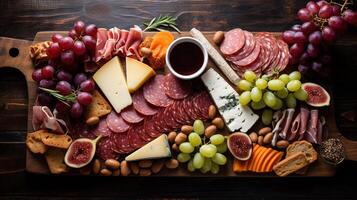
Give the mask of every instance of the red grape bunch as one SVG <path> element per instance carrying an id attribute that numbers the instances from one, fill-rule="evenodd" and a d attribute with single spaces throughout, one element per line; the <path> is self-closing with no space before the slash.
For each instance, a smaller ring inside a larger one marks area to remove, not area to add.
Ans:
<path id="1" fill-rule="evenodd" d="M 97 28 L 94 24 L 88 25 L 81 21 L 77 21 L 74 25 L 73 29 L 64 37 L 59 34 L 54 34 L 52 37 L 52 43 L 46 52 L 50 59 L 47 65 L 34 71 L 32 75 L 33 80 L 37 82 L 40 89 L 37 100 L 39 105 L 53 107 L 60 113 L 65 113 L 69 111 L 72 118 L 78 118 L 83 114 L 84 108 L 92 102 L 92 97 L 91 93 L 95 87 L 95 82 L 84 73 L 80 72 L 78 69 L 79 66 L 93 57 L 95 52 Z"/>
<path id="2" fill-rule="evenodd" d="M 282 36 L 282 39 L 289 45 L 291 54 L 290 61 L 290 65 L 297 65 L 300 72 L 305 75 L 313 73 L 323 76 L 327 76 L 331 62 L 331 58 L 329 45 L 334 42 L 337 38 L 344 33 L 347 29 L 348 24 L 355 26 L 357 26 L 357 12 L 351 10 L 346 7 L 352 4 L 349 0 L 344 0 L 342 4 L 333 1 L 327 2 L 322 0 L 317 2 L 313 1 L 309 1 L 306 5 L 306 7 L 299 10 L 297 14 L 298 18 L 304 23 L 295 25 L 289 30 L 285 31 Z"/>

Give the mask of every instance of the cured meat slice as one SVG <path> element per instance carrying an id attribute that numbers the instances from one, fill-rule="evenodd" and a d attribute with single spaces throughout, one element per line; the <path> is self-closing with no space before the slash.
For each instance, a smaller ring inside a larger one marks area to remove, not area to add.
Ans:
<path id="1" fill-rule="evenodd" d="M 141 147 L 146 144 L 146 141 L 145 141 L 139 136 L 143 133 L 140 133 L 146 130 L 143 128 L 143 124 L 140 124 L 140 125 L 130 128 L 128 132 L 128 135 L 130 146 L 134 148 L 135 149 L 137 149 Z"/>
<path id="2" fill-rule="evenodd" d="M 241 50 L 245 43 L 245 36 L 243 30 L 237 28 L 232 30 L 231 30 L 226 33 L 225 32 L 225 36 L 220 47 L 221 52 L 225 55 L 231 55 L 236 53 L 240 50 Z"/>
<path id="3" fill-rule="evenodd" d="M 261 44 L 257 43 L 256 44 L 253 51 L 246 57 L 241 59 L 241 60 L 234 61 L 233 63 L 239 68 L 239 67 L 243 67 L 248 65 L 252 63 L 256 60 L 259 55 L 260 51 L 261 47 L 260 49 L 260 45 Z"/>
<path id="4" fill-rule="evenodd" d="M 317 144 L 317 133 L 319 117 L 318 110 L 311 110 L 310 113 L 310 119 L 308 125 L 308 127 L 305 134 L 305 139 L 310 142 L 313 143 Z"/>
<path id="5" fill-rule="evenodd" d="M 173 103 L 173 100 L 168 97 L 165 93 L 164 85 L 165 77 L 162 75 L 157 75 L 144 85 L 144 91 L 143 91 L 145 99 L 151 104 L 160 107 L 166 107 Z"/>
<path id="6" fill-rule="evenodd" d="M 177 111 L 177 115 L 175 119 L 178 123 L 182 125 L 187 124 L 190 122 L 190 118 L 187 114 L 184 108 L 184 104 L 186 99 L 183 100 L 176 103 Z"/>
<path id="7" fill-rule="evenodd" d="M 245 36 L 245 43 L 241 51 L 240 51 L 236 54 L 235 54 L 228 56 L 227 55 L 227 60 L 231 61 L 235 61 L 240 60 L 246 57 L 251 54 L 255 47 L 256 43 L 256 41 L 252 33 L 247 31 L 243 31 Z"/>
<path id="8" fill-rule="evenodd" d="M 110 138 L 113 143 L 112 146 L 112 150 L 116 152 L 121 154 L 128 153 L 132 152 L 134 149 L 130 144 L 129 139 L 127 132 L 123 132 L 125 133 L 118 133 L 112 134 Z"/>
<path id="9" fill-rule="evenodd" d="M 173 75 L 170 73 L 165 76 L 165 80 L 164 84 L 165 94 L 170 97 L 177 100 L 183 99 L 187 97 L 191 92 L 192 88 L 191 90 L 192 85 L 191 81 L 184 81 L 177 78 Z"/>
<path id="10" fill-rule="evenodd" d="M 144 117 L 140 115 L 140 114 L 136 112 L 133 106 L 130 106 L 121 111 L 121 116 L 126 122 L 131 123 L 135 123 L 133 124 L 141 122 L 144 118 Z"/>
<path id="11" fill-rule="evenodd" d="M 113 144 L 110 138 L 102 138 L 98 143 L 96 151 L 97 156 L 102 160 L 104 161 L 108 159 L 118 159 L 119 157 L 118 153 L 114 151 L 113 150 L 112 148 Z"/>
<path id="12" fill-rule="evenodd" d="M 145 127 L 145 123 L 146 119 L 140 126 L 143 131 L 141 131 L 138 133 L 142 140 L 146 141 L 144 142 L 149 142 L 155 138 L 152 137 L 148 134 L 147 133 Z"/>
<path id="13" fill-rule="evenodd" d="M 281 138 L 286 139 L 287 139 L 289 129 L 291 126 L 291 122 L 292 124 L 293 117 L 295 110 L 296 109 L 291 108 L 284 110 L 287 112 L 287 116 L 285 122 L 283 123 L 285 123 L 283 127 L 282 131 L 279 135 Z"/>
<path id="14" fill-rule="evenodd" d="M 295 118 L 293 122 L 291 128 L 291 132 L 289 133 L 291 133 L 287 139 L 290 141 L 294 141 L 295 140 L 299 130 L 301 122 L 301 113 L 299 113 Z"/>
<path id="15" fill-rule="evenodd" d="M 130 125 L 124 121 L 122 117 L 115 112 L 113 111 L 107 116 L 106 121 L 106 122 L 110 130 L 116 133 L 120 133 L 125 132 L 130 128 Z"/>
<path id="16" fill-rule="evenodd" d="M 133 101 L 133 106 L 137 112 L 138 112 L 143 115 L 150 116 L 148 115 L 153 115 L 157 113 L 157 108 L 156 108 L 148 103 L 147 102 L 144 97 L 142 89 L 135 92 L 132 97 Z"/>
<path id="17" fill-rule="evenodd" d="M 155 120 L 156 120 L 158 115 L 153 116 L 150 120 L 145 120 L 144 125 L 145 130 L 146 134 L 147 134 L 152 137 L 155 138 L 161 135 L 162 133 L 158 130 L 156 128 L 155 124 Z"/>
<path id="18" fill-rule="evenodd" d="M 261 45 L 261 48 L 260 53 L 257 59 L 252 63 L 247 66 L 242 70 L 237 70 L 237 71 L 241 77 L 242 77 L 245 71 L 248 70 L 255 72 L 258 76 L 261 74 L 262 70 L 262 68 L 265 62 L 269 59 L 268 57 L 266 47 L 265 49 L 264 45 Z M 257 40 L 257 43 L 261 44 L 259 40 Z"/>
<path id="19" fill-rule="evenodd" d="M 210 96 L 207 91 L 203 92 L 202 92 L 198 101 L 198 107 L 200 111 L 200 114 L 203 120 L 209 119 L 208 118 L 208 113 L 209 107 L 210 105 L 214 105 L 213 101 L 212 101 Z"/>
<path id="20" fill-rule="evenodd" d="M 167 107 L 163 113 L 162 117 L 164 121 L 163 128 L 164 131 L 167 132 L 169 131 L 180 127 L 180 124 L 176 122 L 175 117 L 176 119 L 177 113 L 176 109 L 175 104 L 173 104 L 168 107 Z"/>
<path id="21" fill-rule="evenodd" d="M 96 128 L 93 130 L 95 135 L 97 136 L 102 135 L 103 137 L 107 137 L 111 135 L 111 133 L 112 133 L 107 124 L 106 119 L 101 119 Z"/>
<path id="22" fill-rule="evenodd" d="M 290 55 L 288 45 L 283 41 L 279 39 L 278 41 L 277 39 L 277 44 L 279 48 L 280 52 L 280 56 L 279 61 L 277 68 L 277 69 L 279 72 L 284 70 L 288 64 L 289 63 L 289 59 Z"/>
<path id="23" fill-rule="evenodd" d="M 141 60 L 141 57 L 139 51 L 138 53 L 138 48 L 141 43 L 143 36 L 143 34 L 141 28 L 135 25 L 134 28 L 130 28 L 129 34 L 125 44 L 125 50 L 126 56 L 136 58 L 137 60 Z"/>
<path id="24" fill-rule="evenodd" d="M 310 114 L 310 111 L 306 108 L 305 107 L 301 107 L 300 109 L 301 119 L 301 123 L 299 132 L 299 136 L 298 140 L 302 140 L 306 131 L 309 118 Z"/>
<path id="25" fill-rule="evenodd" d="M 198 114 L 199 113 L 194 110 L 194 100 L 193 102 L 194 97 L 192 96 L 188 97 L 190 98 L 185 99 L 184 105 L 183 106 L 184 110 L 187 114 L 187 115 L 189 118 L 190 119 L 189 122 L 193 121 L 199 117 Z"/>
<path id="26" fill-rule="evenodd" d="M 269 58 L 270 58 L 269 62 L 263 67 L 264 73 L 269 73 L 273 71 L 273 67 L 279 62 L 278 55 L 279 57 L 279 48 L 277 44 L 277 42 L 274 36 L 269 33 L 263 32 L 261 32 L 256 34 L 256 37 L 258 37 L 263 41 L 262 44 L 269 50 L 270 54 Z"/>
<path id="27" fill-rule="evenodd" d="M 125 43 L 129 34 L 129 31 L 125 30 L 121 29 L 123 30 L 120 30 L 120 38 L 118 42 L 117 42 L 115 46 L 115 50 L 114 54 L 117 55 L 124 57 L 126 55 L 125 52 Z"/>

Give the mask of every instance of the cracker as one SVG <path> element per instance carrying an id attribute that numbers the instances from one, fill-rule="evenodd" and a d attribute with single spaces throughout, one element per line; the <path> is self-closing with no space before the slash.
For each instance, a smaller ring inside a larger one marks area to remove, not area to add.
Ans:
<path id="1" fill-rule="evenodd" d="M 110 113 L 112 110 L 111 106 L 110 105 L 106 99 L 102 96 L 98 90 L 94 90 L 92 94 L 93 99 L 91 104 L 86 108 L 85 119 L 87 121 L 90 123 L 90 120 L 88 119 L 95 118 L 99 118 Z M 93 124 L 89 124 L 92 125 L 94 125 Z"/>
<path id="2" fill-rule="evenodd" d="M 46 160 L 49 168 L 50 172 L 54 174 L 58 174 L 66 172 L 70 169 L 68 167 L 64 162 L 65 150 L 57 148 L 49 148 L 45 155 Z"/>
<path id="3" fill-rule="evenodd" d="M 72 139 L 70 136 L 66 135 L 61 135 L 45 132 L 44 133 L 40 133 L 42 134 L 41 141 L 46 145 L 52 147 L 60 148 L 64 149 L 68 149 L 72 141 Z"/>
<path id="4" fill-rule="evenodd" d="M 37 153 L 44 154 L 47 150 L 47 146 L 43 143 L 41 139 L 42 137 L 42 133 L 46 131 L 43 130 L 40 130 L 30 133 L 27 134 L 26 143 L 27 146 L 32 153 Z"/>

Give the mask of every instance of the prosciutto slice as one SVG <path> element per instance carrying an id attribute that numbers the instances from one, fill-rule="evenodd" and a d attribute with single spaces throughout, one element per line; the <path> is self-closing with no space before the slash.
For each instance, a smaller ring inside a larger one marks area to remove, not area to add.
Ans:
<path id="1" fill-rule="evenodd" d="M 115 48 L 114 54 L 120 56 L 124 57 L 126 55 L 125 50 L 125 44 L 129 34 L 129 31 L 125 30 L 120 30 L 120 36 L 121 36 L 119 41 L 116 43 Z"/>
<path id="2" fill-rule="evenodd" d="M 141 28 L 137 26 L 133 27 L 135 28 L 130 28 L 130 31 L 127 39 L 125 44 L 125 48 L 126 56 L 131 57 L 138 58 L 136 59 L 141 60 L 141 57 L 138 51 L 138 48 L 141 42 L 142 42 L 143 34 Z"/>
<path id="3" fill-rule="evenodd" d="M 326 121 L 324 117 L 322 115 L 319 119 L 317 129 L 318 127 L 317 132 L 317 144 L 321 144 L 321 143 L 323 139 L 324 127 L 326 123 Z"/>
<path id="4" fill-rule="evenodd" d="M 279 132 L 281 131 L 282 127 L 282 123 L 283 123 L 285 118 L 287 114 L 286 110 L 282 111 L 279 111 L 274 113 L 273 118 L 273 129 L 272 131 L 273 135 L 272 144 L 274 146 L 276 146 L 277 141 L 279 136 Z"/>
<path id="5" fill-rule="evenodd" d="M 301 107 L 300 109 L 301 121 L 299 133 L 299 136 L 298 140 L 302 140 L 304 137 L 307 127 L 308 119 L 309 121 L 310 111 L 305 107 Z"/>
<path id="6" fill-rule="evenodd" d="M 96 51 L 95 54 L 95 62 L 99 62 L 101 60 L 102 56 L 103 49 L 106 44 L 107 39 L 108 41 L 107 29 L 103 28 L 98 28 L 97 33 Z"/>
<path id="7" fill-rule="evenodd" d="M 309 121 L 307 130 L 305 134 L 305 139 L 310 142 L 313 143 L 317 144 L 318 142 L 317 140 L 319 116 L 318 115 L 318 110 L 311 110 L 310 113 L 310 119 Z"/>
<path id="8" fill-rule="evenodd" d="M 295 114 L 295 109 L 291 108 L 287 109 L 284 111 L 287 112 L 286 115 L 286 120 L 284 120 L 284 124 L 281 126 L 283 127 L 282 132 L 279 133 L 279 136 L 284 139 L 287 139 L 288 135 L 288 132 L 290 128 L 293 118 L 294 112 Z"/>
<path id="9" fill-rule="evenodd" d="M 62 126 L 65 127 L 66 131 L 68 130 L 66 123 L 61 119 L 57 119 L 51 111 L 47 106 L 33 106 L 33 113 L 32 122 L 33 128 L 35 131 L 41 129 L 49 129 L 55 132 L 60 134 L 64 134 L 65 133 L 62 127 Z"/>
<path id="10" fill-rule="evenodd" d="M 291 133 L 289 137 L 288 138 L 287 137 L 288 141 L 292 141 L 295 140 L 296 137 L 300 128 L 301 120 L 301 113 L 298 113 L 293 122 L 292 125 L 290 133 Z"/>

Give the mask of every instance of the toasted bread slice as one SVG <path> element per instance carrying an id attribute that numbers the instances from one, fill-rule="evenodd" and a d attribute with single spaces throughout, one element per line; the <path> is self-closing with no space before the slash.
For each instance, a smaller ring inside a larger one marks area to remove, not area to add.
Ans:
<path id="1" fill-rule="evenodd" d="M 56 174 L 58 174 L 66 172 L 70 169 L 68 167 L 64 162 L 65 150 L 57 148 L 49 148 L 45 155 L 46 160 L 51 173 Z"/>
<path id="2" fill-rule="evenodd" d="M 30 133 L 27 134 L 26 143 L 27 146 L 32 153 L 37 153 L 44 154 L 47 150 L 47 146 L 43 143 L 41 139 L 42 139 L 42 133 L 46 131 L 43 130 L 40 130 Z"/>
<path id="3" fill-rule="evenodd" d="M 297 153 L 291 156 L 286 158 L 280 162 L 276 164 L 273 168 L 274 172 L 279 176 L 286 176 L 301 169 L 309 164 L 309 162 L 304 153 L 300 152 L 302 153 Z"/>
<path id="4" fill-rule="evenodd" d="M 304 140 L 300 141 L 297 141 L 288 146 L 287 150 L 286 151 L 286 157 L 289 157 L 293 155 L 301 152 L 304 153 L 309 163 L 311 163 L 317 160 L 317 153 L 313 147 L 312 144 Z"/>

